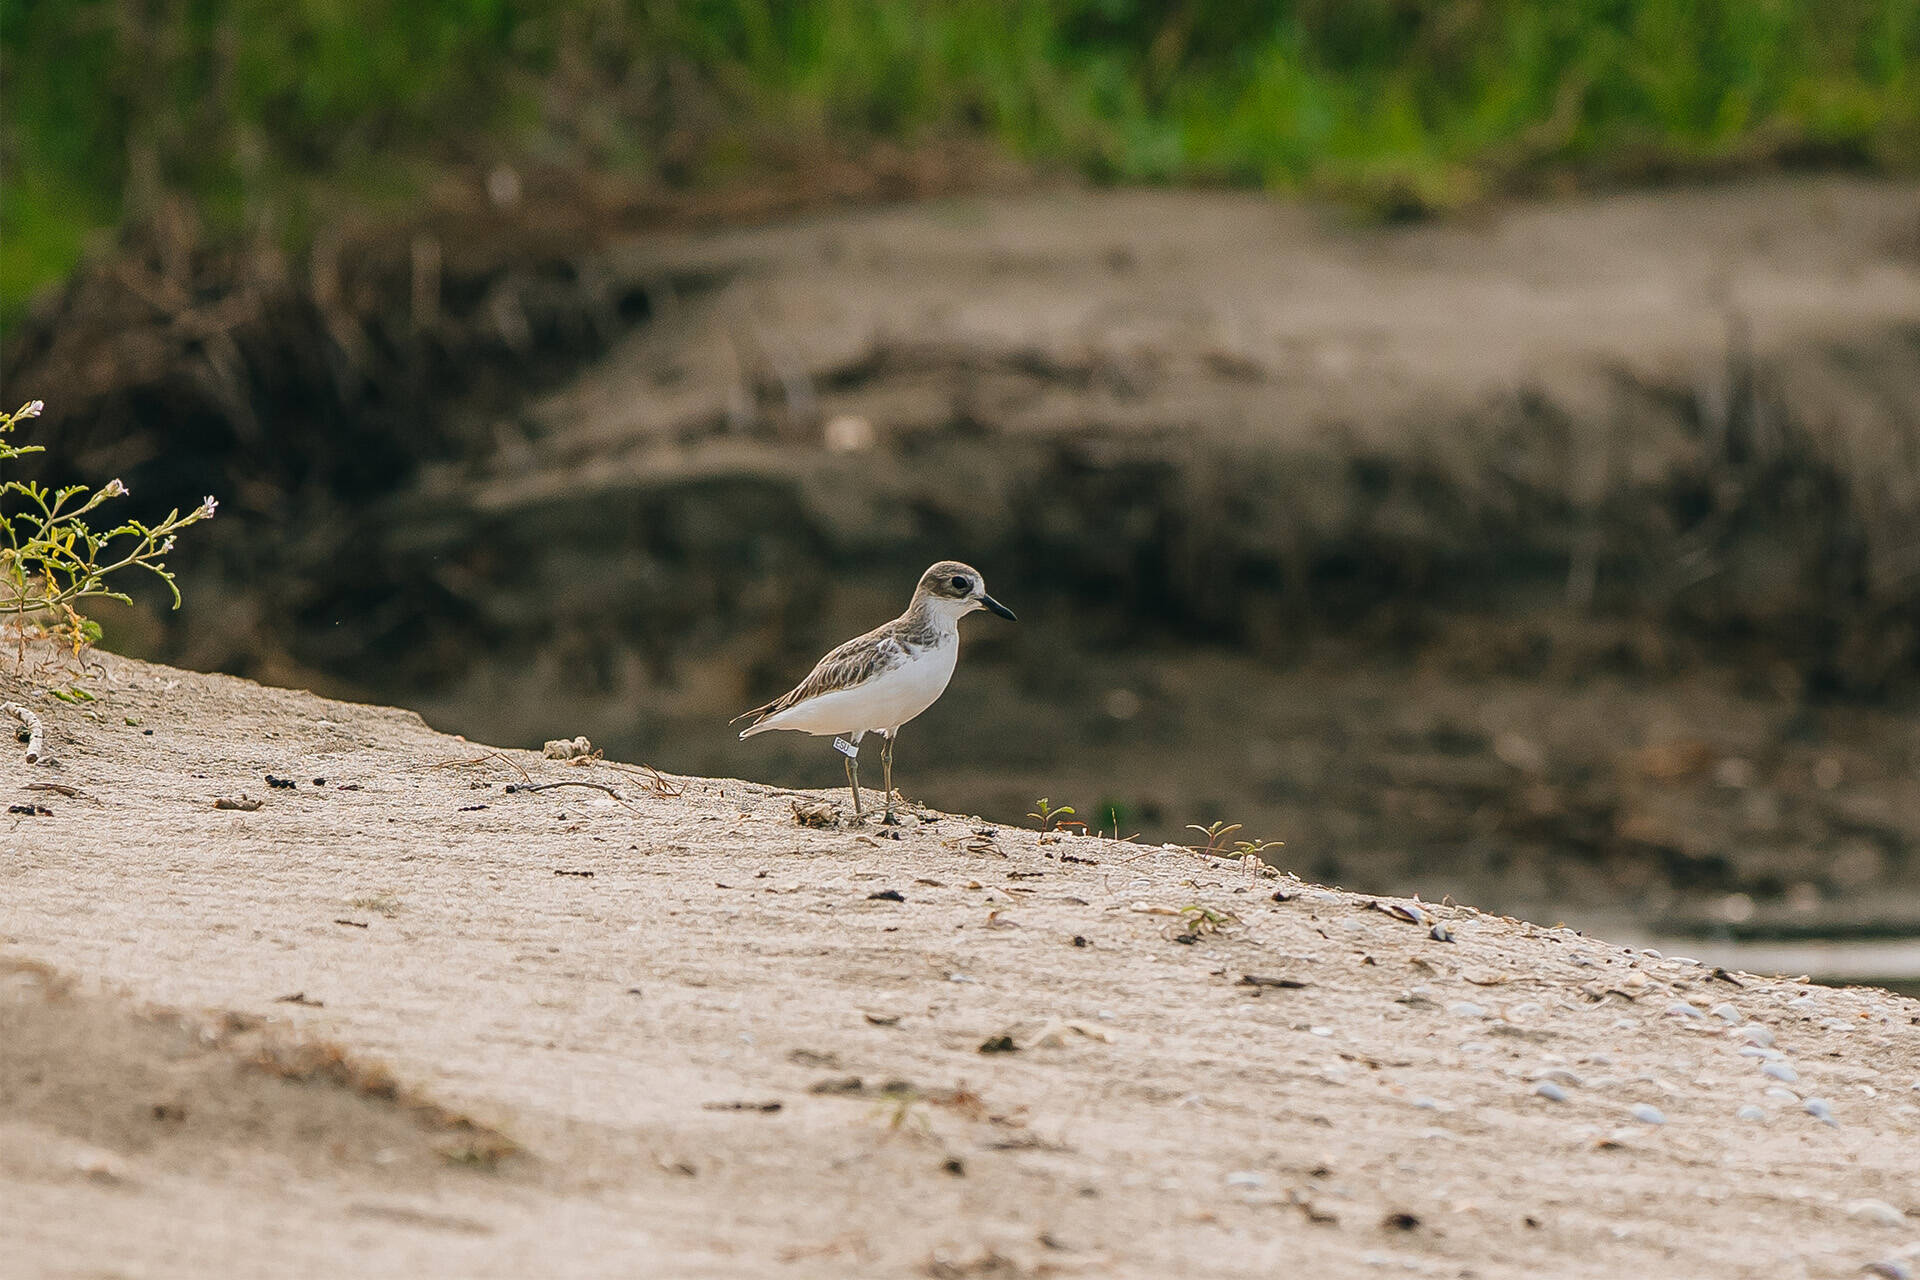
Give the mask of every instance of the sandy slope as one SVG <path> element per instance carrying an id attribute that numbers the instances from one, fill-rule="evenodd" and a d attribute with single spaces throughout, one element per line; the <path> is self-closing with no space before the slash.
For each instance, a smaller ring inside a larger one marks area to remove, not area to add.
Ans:
<path id="1" fill-rule="evenodd" d="M 1728 974 L 1462 908 L 1437 908 L 1452 943 L 1346 895 L 1175 852 L 917 815 L 896 832 L 799 825 L 790 793 L 745 782 L 679 779 L 679 797 L 653 796 L 633 773 L 486 750 L 427 730 L 414 716 L 108 658 L 84 708 L 38 699 L 58 766 L 0 765 L 4 800 L 52 811 L 0 817 L 0 1227 L 7 1275 L 1045 1275 L 1848 1276 L 1874 1261 L 1920 1257 L 1920 1002 Z M 301 1084 L 246 1066 L 268 1043 L 342 1045 L 361 1084 L 382 1063 L 406 1090 L 499 1129 L 527 1149 L 490 1167 L 431 1113 L 324 1081 Z M 506 794 L 523 770 L 539 781 L 601 781 L 623 800 L 584 787 Z M 1749 1038 L 1773 1039 L 1792 1083 L 1766 1078 Z M 1199 904 L 1220 915 L 1222 930 L 1193 937 L 1179 911 Z M 1535 1076 L 1557 1066 L 1565 1101 L 1535 1095 Z M 241 791 L 266 802 L 253 813 L 211 807 Z M 1242 985 L 1245 974 L 1305 982 L 1299 989 Z M 1836 1128 L 1801 1108 L 1827 1099 Z"/>

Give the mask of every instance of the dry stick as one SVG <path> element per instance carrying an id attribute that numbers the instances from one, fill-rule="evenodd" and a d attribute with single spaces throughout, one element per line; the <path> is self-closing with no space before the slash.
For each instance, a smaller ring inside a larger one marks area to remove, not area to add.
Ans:
<path id="1" fill-rule="evenodd" d="M 24 788 L 29 791 L 42 791 L 55 793 L 68 798 L 83 799 L 99 807 L 106 807 L 105 802 L 94 795 L 83 791 L 78 788 L 61 784 L 49 783 L 30 783 Z"/>
<path id="2" fill-rule="evenodd" d="M 8 702 L 0 705 L 0 712 L 9 713 L 19 720 L 28 729 L 29 735 L 25 757 L 26 764 L 34 764 L 45 758 L 42 721 L 36 713 L 16 703 Z"/>
<path id="3" fill-rule="evenodd" d="M 625 807 L 636 809 L 612 787 L 596 782 L 567 780 L 543 783 L 506 784 L 505 791 L 509 793 L 531 793 L 559 787 L 575 786 L 603 791 Z"/>
<path id="4" fill-rule="evenodd" d="M 668 781 L 666 777 L 650 766 L 642 766 L 636 767 L 610 761 L 601 761 L 605 766 L 638 778 L 656 795 L 667 798 L 676 798 L 682 795 L 682 790 Z"/>
<path id="5" fill-rule="evenodd" d="M 483 764 L 491 760 L 498 760 L 510 767 L 530 784 L 531 776 L 519 765 L 499 751 L 489 751 L 479 756 L 468 759 L 455 758 L 436 762 L 426 767 L 435 770 L 452 767 L 468 767 Z"/>

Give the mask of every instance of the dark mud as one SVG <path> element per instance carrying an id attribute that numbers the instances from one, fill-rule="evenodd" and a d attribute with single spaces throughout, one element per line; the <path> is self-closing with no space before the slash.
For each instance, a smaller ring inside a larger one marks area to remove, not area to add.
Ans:
<path id="1" fill-rule="evenodd" d="M 442 236 L 432 286 L 419 255 L 344 254 L 341 283 L 241 325 L 229 356 L 192 362 L 196 399 L 162 358 L 83 397 L 47 442 L 89 475 L 125 474 L 139 493 L 236 495 L 187 568 L 191 609 L 160 624 L 123 619 L 122 644 L 156 657 L 419 707 L 439 726 L 502 742 L 586 733 L 610 751 L 672 768 L 825 785 L 838 766 L 807 739 L 734 743 L 724 719 L 794 681 L 825 646 L 894 613 L 920 566 L 947 554 L 977 562 L 1024 621 L 1004 631 L 980 619 L 953 690 L 901 743 L 901 783 L 939 805 L 1015 819 L 1041 794 L 1151 839 L 1190 838 L 1186 823 L 1239 822 L 1301 871 L 1367 888 L 1470 892 L 1487 906 L 1713 933 L 1876 920 L 1895 933 L 1920 927 L 1920 735 L 1912 727 L 1920 668 L 1920 204 L 1911 188 L 1807 181 L 1509 210 L 1475 225 L 1360 233 L 1244 196 L 1073 195 L 816 218 L 736 233 L 554 235 L 543 253 L 510 236 Z"/>

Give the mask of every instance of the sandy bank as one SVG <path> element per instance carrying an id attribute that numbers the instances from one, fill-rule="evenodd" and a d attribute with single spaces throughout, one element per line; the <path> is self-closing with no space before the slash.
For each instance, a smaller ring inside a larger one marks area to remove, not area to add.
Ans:
<path id="1" fill-rule="evenodd" d="M 792 793 L 756 783 L 677 777 L 664 789 L 611 762 L 570 765 L 435 734 L 412 715 L 107 657 L 84 706 L 37 699 L 57 766 L 0 765 L 7 813 L 0 825 L 0 1205 L 10 1274 L 927 1275 L 1850 1276 L 1879 1260 L 1920 1261 L 1920 1002 L 1721 971 L 1454 906 L 1426 908 L 1452 941 L 1359 897 L 1179 851 L 1017 830 L 921 810 L 898 829 L 801 826 Z M 263 1038 L 325 1042 L 526 1152 L 483 1161 L 414 1109 L 321 1072 L 304 1084 L 246 1066 Z M 196 1037 L 148 1008 L 176 1010 L 228 1032 Z M 245 792 L 258 810 L 215 809 Z"/>

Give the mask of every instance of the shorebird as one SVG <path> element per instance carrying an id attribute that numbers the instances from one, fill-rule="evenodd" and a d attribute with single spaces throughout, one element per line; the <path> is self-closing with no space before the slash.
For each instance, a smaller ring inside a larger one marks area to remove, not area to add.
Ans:
<path id="1" fill-rule="evenodd" d="M 830 651 L 798 686 L 776 700 L 734 718 L 756 717 L 739 735 L 741 740 L 769 730 L 793 730 L 835 738 L 834 745 L 843 755 L 856 818 L 863 815 L 857 768 L 858 744 L 867 732 L 881 733 L 885 823 L 895 823 L 891 770 L 894 741 L 901 726 L 929 708 L 943 694 L 955 668 L 959 644 L 958 622 L 962 616 L 983 608 L 1011 621 L 1016 615 L 986 592 L 981 575 L 967 564 L 943 560 L 926 569 L 903 615 Z"/>

